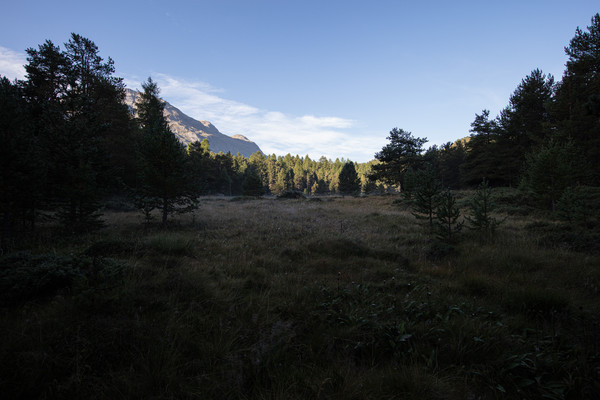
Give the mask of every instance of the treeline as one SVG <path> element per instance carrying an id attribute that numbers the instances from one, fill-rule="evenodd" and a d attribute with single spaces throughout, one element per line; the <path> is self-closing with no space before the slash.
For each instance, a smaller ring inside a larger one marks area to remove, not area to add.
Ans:
<path id="1" fill-rule="evenodd" d="M 539 200 L 540 205 L 554 210 L 558 201 L 568 188 L 588 186 L 600 186 L 600 52 L 600 14 L 595 14 L 587 31 L 577 28 L 576 34 L 565 49 L 568 59 L 562 80 L 555 82 L 554 77 L 536 69 L 524 78 L 510 97 L 508 105 L 493 119 L 485 108 L 472 122 L 469 137 L 424 150 L 423 146 L 426 140 L 396 128 L 390 132 L 389 143 L 375 156 L 379 163 L 374 165 L 372 178 L 401 186 L 410 193 L 423 170 L 429 167 L 443 187 L 455 189 L 476 187 L 485 177 L 492 186 L 519 187 Z"/>
<path id="2" fill-rule="evenodd" d="M 255 173 L 260 182 L 263 193 L 277 195 L 292 191 L 308 195 L 343 194 L 352 194 L 367 193 L 386 190 L 387 186 L 381 183 L 372 182 L 368 178 L 371 163 L 356 163 L 343 158 L 333 161 L 322 156 L 317 160 L 313 160 L 307 155 L 303 157 L 289 154 L 283 156 L 267 155 L 257 152 L 246 158 L 240 155 L 204 153 L 213 160 L 228 160 L 227 176 L 221 178 L 221 184 L 211 185 L 217 175 L 216 173 L 206 177 L 206 183 L 210 189 L 209 192 L 236 195 L 254 194 L 252 187 L 248 182 L 248 177 Z M 345 168 L 349 172 L 350 176 L 342 172 Z M 208 146 L 204 141 L 202 145 Z"/>
<path id="3" fill-rule="evenodd" d="M 17 230 L 33 229 L 41 216 L 57 218 L 67 230 L 74 232 L 102 224 L 99 213 L 103 200 L 112 195 L 128 196 L 149 219 L 159 209 L 164 223 L 171 213 L 194 210 L 198 196 L 206 194 L 243 195 L 281 194 L 290 191 L 313 195 L 332 193 L 353 194 L 400 189 L 409 196 L 425 179 L 422 171 L 428 171 L 445 188 L 457 189 L 477 186 L 484 177 L 494 186 L 518 186 L 531 193 L 546 207 L 553 208 L 565 193 L 577 198 L 579 186 L 600 186 L 600 55 L 600 15 L 596 14 L 586 32 L 578 28 L 566 51 L 568 58 L 563 78 L 559 81 L 537 69 L 523 79 L 500 114 L 493 119 L 485 109 L 473 119 L 470 137 L 424 150 L 426 141 L 400 129 L 391 130 L 388 144 L 368 163 L 359 164 L 346 160 L 312 159 L 308 157 L 255 154 L 248 158 L 237 155 L 211 153 L 207 142 L 195 142 L 184 148 L 170 130 L 164 115 L 162 102 L 158 101 L 159 87 L 150 79 L 143 85 L 144 91 L 137 105 L 138 113 L 136 118 L 124 103 L 124 85 L 122 79 L 114 76 L 114 62 L 101 58 L 97 46 L 89 39 L 73 33 L 63 49 L 48 40 L 36 49 L 27 49 L 26 79 L 12 82 L 0 77 L 0 213 L 3 239 Z"/>
<path id="4" fill-rule="evenodd" d="M 27 48 L 26 80 L 11 82 L 5 77 L 0 79 L 0 159 L 1 166 L 0 201 L 3 239 L 15 230 L 23 227 L 34 228 L 41 215 L 55 215 L 70 231 L 85 227 L 99 224 L 98 211 L 103 195 L 119 190 L 122 184 L 134 185 L 136 178 L 136 127 L 123 100 L 125 91 L 122 79 L 114 77 L 114 65 L 111 59 L 104 61 L 98 54 L 98 48 L 93 42 L 74 33 L 63 50 L 48 40 L 36 49 Z"/>
<path id="5" fill-rule="evenodd" d="M 114 62 L 109 58 L 105 62 L 93 41 L 73 33 L 63 49 L 48 40 L 37 48 L 27 48 L 26 79 L 12 82 L 5 77 L 0 77 L 0 188 L 0 214 L 3 238 L 9 237 L 14 231 L 34 228 L 41 217 L 57 218 L 66 230 L 74 232 L 102 225 L 99 211 L 105 198 L 116 195 L 127 196 L 149 219 L 155 209 L 160 210 L 163 223 L 170 213 L 194 210 L 198 196 L 208 194 L 243 195 L 281 194 L 287 191 L 296 191 L 310 195 L 332 193 L 353 193 L 376 190 L 378 186 L 367 181 L 368 164 L 356 164 L 344 159 L 332 161 L 323 157 L 317 161 L 304 157 L 255 154 L 248 158 L 237 155 L 211 153 L 207 141 L 191 143 L 186 149 L 181 145 L 169 128 L 157 85 L 150 79 L 142 85 L 144 89 L 137 104 L 137 118 L 124 103 L 124 85 L 122 79 L 114 76 Z"/>

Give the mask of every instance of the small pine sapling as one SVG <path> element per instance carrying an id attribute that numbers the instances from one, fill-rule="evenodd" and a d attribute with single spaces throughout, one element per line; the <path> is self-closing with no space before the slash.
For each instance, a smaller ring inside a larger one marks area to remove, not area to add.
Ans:
<path id="1" fill-rule="evenodd" d="M 458 221 L 460 214 L 460 210 L 456 203 L 456 199 L 454 195 L 450 190 L 446 190 L 439 196 L 439 204 L 436 210 L 436 219 L 437 217 L 436 225 L 438 229 L 438 237 L 442 240 L 448 242 L 452 241 L 454 235 L 461 231 L 464 221 Z"/>
<path id="2" fill-rule="evenodd" d="M 478 187 L 474 196 L 471 200 L 469 206 L 471 212 L 471 216 L 466 216 L 466 219 L 469 223 L 471 229 L 479 231 L 488 235 L 492 235 L 495 230 L 502 221 L 499 221 L 495 218 L 491 216 L 491 212 L 495 209 L 495 205 L 493 201 L 492 190 L 486 178 L 484 178 Z"/>
<path id="3" fill-rule="evenodd" d="M 585 196 L 579 188 L 575 187 L 566 187 L 556 205 L 557 212 L 559 217 L 573 225 L 576 224 L 586 226 L 589 220 L 591 207 L 586 202 Z"/>
<path id="4" fill-rule="evenodd" d="M 414 193 L 413 204 L 413 215 L 417 218 L 427 220 L 431 232 L 433 232 L 434 226 L 434 216 L 439 203 L 440 185 L 435 176 L 433 168 L 429 167 L 424 170 L 419 172 L 417 176 L 417 187 Z"/>

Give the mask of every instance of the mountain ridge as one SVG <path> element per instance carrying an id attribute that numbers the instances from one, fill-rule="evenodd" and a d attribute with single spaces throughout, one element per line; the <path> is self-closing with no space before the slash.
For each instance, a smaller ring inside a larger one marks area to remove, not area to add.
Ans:
<path id="1" fill-rule="evenodd" d="M 182 144 L 187 145 L 192 142 L 207 139 L 210 145 L 209 147 L 211 152 L 217 153 L 221 152 L 235 154 L 239 153 L 244 156 L 247 157 L 256 152 L 262 152 L 258 145 L 243 135 L 237 134 L 230 136 L 221 133 L 211 122 L 203 120 L 197 120 L 189 116 L 163 99 L 161 99 L 165 105 L 165 114 L 170 128 Z M 141 92 L 126 88 L 124 102 L 136 113 L 136 108 L 135 104 Z"/>

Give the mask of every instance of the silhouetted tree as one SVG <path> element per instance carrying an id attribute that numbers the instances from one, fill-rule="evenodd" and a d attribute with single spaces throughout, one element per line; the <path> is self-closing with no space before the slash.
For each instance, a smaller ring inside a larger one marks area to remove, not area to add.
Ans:
<path id="1" fill-rule="evenodd" d="M 47 168 L 46 197 L 51 197 L 58 206 L 58 215 L 69 230 L 85 229 L 99 225 L 99 201 L 108 188 L 115 173 L 111 166 L 111 153 L 107 138 L 119 121 L 124 128 L 119 132 L 124 134 L 129 128 L 129 116 L 122 102 L 123 90 L 122 80 L 112 76 L 114 69 L 112 59 L 104 62 L 98 53 L 98 47 L 90 40 L 73 33 L 65 46 L 66 50 L 62 51 L 48 40 L 36 50 L 27 48 L 28 63 L 25 67 L 27 74 L 24 84 L 25 94 L 29 104 L 35 132 L 46 155 L 44 162 Z"/>
<path id="2" fill-rule="evenodd" d="M 388 137 L 389 143 L 383 147 L 381 151 L 375 154 L 375 158 L 380 162 L 373 165 L 370 179 L 377 180 L 394 185 L 403 183 L 404 175 L 409 168 L 419 169 L 423 162 L 422 156 L 423 146 L 427 139 L 423 138 L 414 137 L 411 133 L 394 127 L 390 132 Z"/>
<path id="3" fill-rule="evenodd" d="M 496 121 L 489 119 L 489 110 L 484 109 L 481 114 L 476 114 L 474 121 L 471 124 L 470 137 L 466 144 L 465 158 L 460 170 L 461 178 L 463 184 L 469 186 L 473 186 L 480 182 L 483 177 L 493 177 L 494 181 L 497 181 L 499 167 L 495 152 L 496 150 L 495 143 L 496 141 L 497 127 Z"/>
<path id="4" fill-rule="evenodd" d="M 26 227 L 32 228 L 35 221 L 36 210 L 43 198 L 44 177 L 43 154 L 38 139 L 34 134 L 34 128 L 21 85 L 16 82 L 12 84 L 6 77 L 0 77 L 0 144 L 0 208 L 0 220 L 2 232 L 1 248 L 3 240 L 12 235 L 17 227 Z"/>
<path id="5" fill-rule="evenodd" d="M 263 185 L 262 180 L 255 168 L 251 166 L 246 169 L 245 178 L 243 186 L 243 194 L 247 196 L 254 196 L 259 197 L 265 194 L 265 189 Z"/>
<path id="6" fill-rule="evenodd" d="M 428 164 L 424 169 L 417 172 L 415 177 L 417 184 L 414 194 L 413 205 L 413 215 L 417 218 L 427 220 L 430 231 L 433 233 L 435 213 L 439 205 L 439 198 L 441 190 L 439 182 L 436 178 L 434 168 Z"/>
<path id="7" fill-rule="evenodd" d="M 531 192 L 545 208 L 549 208 L 554 212 L 556 208 L 556 203 L 561 196 L 564 190 L 574 182 L 573 177 L 577 174 L 576 161 L 576 155 L 574 147 L 571 141 L 562 143 L 551 139 L 537 151 L 531 154 L 527 160 L 525 172 L 521 184 L 522 188 Z"/>
<path id="8" fill-rule="evenodd" d="M 558 84 L 551 109 L 558 133 L 564 138 L 571 138 L 579 156 L 585 163 L 579 174 L 579 179 L 586 183 L 596 185 L 600 185 L 600 51 L 600 14 L 596 13 L 586 31 L 577 28 L 575 35 L 565 49 L 568 59 L 562 81 Z"/>
<path id="9" fill-rule="evenodd" d="M 518 182 L 527 155 L 534 149 L 540 146 L 548 135 L 550 127 L 550 116 L 548 108 L 554 89 L 554 78 L 550 75 L 543 74 L 541 70 L 537 69 L 523 79 L 510 98 L 508 107 L 503 110 L 498 118 L 497 141 L 494 146 L 495 162 L 498 166 L 495 180 L 504 185 L 515 186 Z"/>
<path id="10" fill-rule="evenodd" d="M 485 235 L 485 237 L 490 237 L 500 223 L 497 219 L 492 216 L 492 213 L 496 207 L 492 195 L 492 189 L 489 185 L 487 179 L 484 178 L 477 188 L 477 189 L 474 195 L 470 200 L 469 205 L 470 215 L 466 215 L 466 219 L 469 223 L 471 229 L 479 231 L 479 233 Z"/>
<path id="11" fill-rule="evenodd" d="M 461 231 L 464 221 L 457 221 L 460 216 L 460 210 L 456 203 L 456 199 L 453 193 L 450 190 L 446 190 L 440 194 L 438 198 L 438 203 L 435 214 L 436 214 L 436 224 L 439 238 L 448 242 L 452 241 L 454 235 Z"/>
<path id="12" fill-rule="evenodd" d="M 164 115 L 164 103 L 158 98 L 159 90 L 157 85 L 150 78 L 142 86 L 144 90 L 141 94 L 137 105 L 142 136 L 138 155 L 139 163 L 139 178 L 137 193 L 140 200 L 139 207 L 143 209 L 154 206 L 161 210 L 162 224 L 166 224 L 168 215 L 175 211 L 191 211 L 195 205 L 195 197 L 188 185 L 185 173 L 186 158 L 183 146 L 171 131 Z"/>
<path id="13" fill-rule="evenodd" d="M 360 192 L 360 182 L 353 162 L 348 161 L 344 165 L 342 169 L 339 174 L 338 191 L 343 194 L 356 194 Z"/>

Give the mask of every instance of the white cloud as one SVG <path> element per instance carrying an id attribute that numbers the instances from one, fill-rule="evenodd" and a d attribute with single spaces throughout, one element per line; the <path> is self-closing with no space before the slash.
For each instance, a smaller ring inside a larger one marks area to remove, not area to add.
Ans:
<path id="1" fill-rule="evenodd" d="M 25 71 L 24 66 L 26 63 L 26 57 L 24 53 L 16 52 L 10 49 L 0 46 L 0 75 L 7 77 L 11 80 L 18 79 L 24 79 L 25 75 Z"/>
<path id="2" fill-rule="evenodd" d="M 333 159 L 340 157 L 349 158 L 356 161 L 366 161 L 372 159 L 372 155 L 381 148 L 381 144 L 366 144 L 365 136 L 351 131 L 355 126 L 355 121 L 332 116 L 321 117 L 312 115 L 293 116 L 274 110 L 264 110 L 239 102 L 221 97 L 224 91 L 203 82 L 181 80 L 165 74 L 156 73 L 151 76 L 157 83 L 160 89 L 161 96 L 194 119 L 211 121 L 221 132 L 228 135 L 241 134 L 258 144 L 265 153 L 281 155 L 289 153 L 309 156 L 314 159 L 323 156 Z M 12 80 L 16 78 L 21 79 L 25 77 L 24 65 L 26 61 L 26 55 L 0 46 L 0 74 Z M 125 75 L 124 81 L 127 86 L 134 89 L 141 89 L 141 84 L 145 79 L 141 80 L 137 77 Z"/>
<path id="3" fill-rule="evenodd" d="M 222 92 L 205 83 L 184 81 L 164 74 L 155 74 L 153 78 L 158 83 L 162 96 L 173 105 L 197 120 L 209 120 L 222 132 L 227 135 L 242 134 L 257 143 L 265 153 L 282 155 L 287 153 L 303 155 L 307 154 L 312 158 L 317 158 L 323 155 L 329 158 L 345 157 L 352 159 L 351 155 L 361 154 L 360 160 L 369 160 L 377 149 L 368 149 L 360 139 L 353 136 L 349 130 L 355 125 L 353 120 L 336 117 L 318 117 L 313 115 L 293 116 L 274 110 L 265 110 L 224 98 L 216 94 Z"/>

